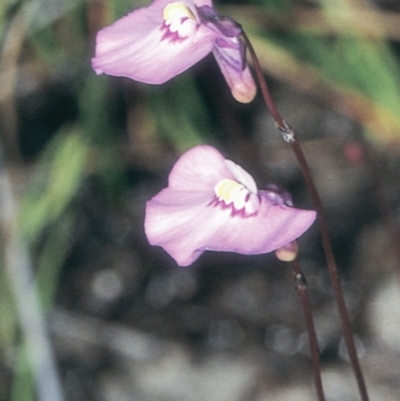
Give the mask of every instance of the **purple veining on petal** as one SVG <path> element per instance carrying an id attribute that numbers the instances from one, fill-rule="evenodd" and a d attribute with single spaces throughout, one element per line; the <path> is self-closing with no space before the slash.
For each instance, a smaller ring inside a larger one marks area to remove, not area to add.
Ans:
<path id="1" fill-rule="evenodd" d="M 168 38 L 174 41 L 185 39 L 194 35 L 199 25 L 198 14 L 195 6 L 192 7 L 188 4 L 181 2 L 170 2 L 163 10 L 163 19 L 162 30 L 166 30 L 166 33 L 163 35 L 162 40 Z"/>
<path id="2" fill-rule="evenodd" d="M 168 25 L 164 22 L 160 29 L 163 33 L 162 38 L 161 36 L 161 41 L 167 40 L 170 42 L 182 42 L 186 40 L 187 40 L 187 36 L 180 36 L 178 31 L 174 32 L 170 30 Z"/>
<path id="3" fill-rule="evenodd" d="M 230 209 L 231 211 L 230 215 L 233 217 L 238 217 L 246 219 L 246 218 L 253 217 L 257 216 L 258 212 L 258 210 L 252 213 L 246 213 L 245 207 L 244 207 L 240 209 L 236 209 L 233 203 L 228 204 L 224 201 L 219 199 L 215 196 L 210 202 L 207 206 L 217 207 L 221 209 L 222 210 L 226 210 Z M 248 194 L 245 201 L 249 201 L 250 195 L 252 194 Z M 256 196 L 260 199 L 258 195 Z"/>
<path id="4" fill-rule="evenodd" d="M 240 65 L 241 70 L 244 70 L 246 63 L 246 45 L 240 36 L 242 32 L 242 28 L 237 22 L 230 18 L 219 14 L 212 8 L 207 6 L 196 8 L 200 18 L 203 22 L 208 22 L 211 27 L 216 29 L 223 35 L 216 37 L 214 51 L 217 51 L 222 59 L 228 63 L 233 69 L 239 69 L 236 55 L 234 56 L 230 55 L 226 52 L 222 51 L 221 48 L 235 49 L 239 51 L 240 59 L 241 60 Z"/>
<path id="5" fill-rule="evenodd" d="M 240 53 L 241 51 L 238 45 L 233 46 L 229 45 L 227 41 L 221 38 L 217 38 L 215 41 L 214 52 L 214 56 L 216 52 L 220 60 L 227 65 L 237 71 L 242 71 L 245 66 L 245 55 Z M 240 57 L 237 57 L 238 53 Z"/>
<path id="6" fill-rule="evenodd" d="M 221 32 L 224 36 L 229 37 L 237 37 L 241 34 L 242 30 L 241 26 L 234 20 L 228 17 L 221 15 L 215 11 L 212 7 L 207 6 L 197 7 L 198 14 L 202 21 L 207 22 L 211 24 Z"/>

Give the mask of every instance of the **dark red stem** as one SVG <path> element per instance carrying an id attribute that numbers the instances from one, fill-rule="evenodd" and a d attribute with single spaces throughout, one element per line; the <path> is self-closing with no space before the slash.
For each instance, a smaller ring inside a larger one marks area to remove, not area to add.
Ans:
<path id="1" fill-rule="evenodd" d="M 320 363 L 318 342 L 314 324 L 311 304 L 308 296 L 306 280 L 301 270 L 300 264 L 296 258 L 291 264 L 292 270 L 295 280 L 295 285 L 300 297 L 301 302 L 304 313 L 305 322 L 309 340 L 312 367 L 314 382 L 319 401 L 325 401 L 325 399 L 321 377 L 321 367 Z"/>
<path id="2" fill-rule="evenodd" d="M 243 32 L 243 36 L 250 54 L 263 98 L 274 119 L 278 128 L 281 132 L 284 140 L 291 145 L 293 151 L 297 159 L 307 186 L 311 198 L 318 215 L 318 223 L 323 247 L 327 263 L 328 270 L 339 312 L 344 337 L 350 360 L 357 382 L 362 401 L 369 401 L 368 395 L 365 382 L 359 362 L 350 320 L 339 279 L 338 271 L 332 248 L 325 212 L 313 179 L 307 162 L 301 147 L 297 134 L 285 121 L 280 114 L 271 96 L 259 62 L 253 47 L 246 34 Z"/>

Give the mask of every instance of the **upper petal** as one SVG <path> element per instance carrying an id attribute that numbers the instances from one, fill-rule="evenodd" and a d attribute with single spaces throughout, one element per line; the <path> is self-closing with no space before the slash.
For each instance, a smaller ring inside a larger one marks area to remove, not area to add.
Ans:
<path id="1" fill-rule="evenodd" d="M 230 171 L 225 163 L 225 158 L 218 150 L 213 147 L 206 145 L 201 145 L 193 148 L 183 154 L 175 164 L 169 176 L 169 188 L 179 191 L 194 191 L 205 192 L 209 194 L 213 193 L 214 187 L 221 179 L 235 179 L 234 175 Z"/>
<path id="2" fill-rule="evenodd" d="M 139 81 L 152 84 L 161 84 L 184 71 L 211 52 L 216 33 L 204 25 L 198 23 L 194 33 L 184 38 L 179 38 L 166 34 L 166 28 L 164 24 L 163 11 L 166 6 L 172 2 L 168 0 L 156 0 L 149 7 L 137 9 L 99 32 L 96 39 L 96 54 L 92 61 L 93 67 L 98 74 L 104 73 L 115 76 L 124 76 Z M 196 14 L 192 1 L 186 0 L 181 2 L 192 8 Z"/>
<path id="3" fill-rule="evenodd" d="M 255 194 L 257 193 L 257 186 L 255 182 L 253 177 L 245 170 L 240 166 L 230 160 L 224 160 L 225 164 L 229 170 L 233 175 L 237 181 L 244 185 L 249 191 Z"/>

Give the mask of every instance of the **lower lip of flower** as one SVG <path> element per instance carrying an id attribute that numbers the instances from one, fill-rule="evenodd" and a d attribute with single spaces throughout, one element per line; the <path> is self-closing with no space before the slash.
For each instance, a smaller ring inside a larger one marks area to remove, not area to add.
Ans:
<path id="1" fill-rule="evenodd" d="M 197 27 L 197 23 L 196 18 L 192 11 L 183 3 L 179 2 L 174 2 L 169 4 L 164 8 L 163 13 L 164 24 L 163 25 L 167 30 L 165 37 L 172 35 L 172 37 L 176 36 L 180 39 L 183 39 L 189 36 L 193 35 Z"/>
<path id="2" fill-rule="evenodd" d="M 230 179 L 223 179 L 216 184 L 214 190 L 216 197 L 211 203 L 212 204 L 220 205 L 223 208 L 231 207 L 233 216 L 238 214 L 244 217 L 248 217 L 256 215 L 260 206 L 260 201 L 258 196 L 247 189 L 245 186 L 238 182 Z"/>

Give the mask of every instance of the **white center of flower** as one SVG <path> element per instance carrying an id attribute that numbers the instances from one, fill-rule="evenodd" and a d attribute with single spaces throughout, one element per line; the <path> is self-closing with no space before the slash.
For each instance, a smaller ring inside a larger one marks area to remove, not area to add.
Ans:
<path id="1" fill-rule="evenodd" d="M 219 201 L 223 202 L 226 206 L 232 205 L 235 211 L 239 211 L 243 210 L 247 216 L 255 213 L 259 208 L 260 202 L 258 196 L 250 191 L 245 186 L 238 182 L 234 180 L 228 179 L 224 179 L 219 181 L 215 187 L 214 186 L 214 191 Z"/>
<path id="2" fill-rule="evenodd" d="M 163 13 L 163 18 L 170 32 L 177 33 L 179 37 L 184 38 L 193 35 L 196 29 L 197 25 L 196 16 L 190 9 L 187 5 L 181 2 L 174 2 L 169 4 L 164 8 Z"/>

